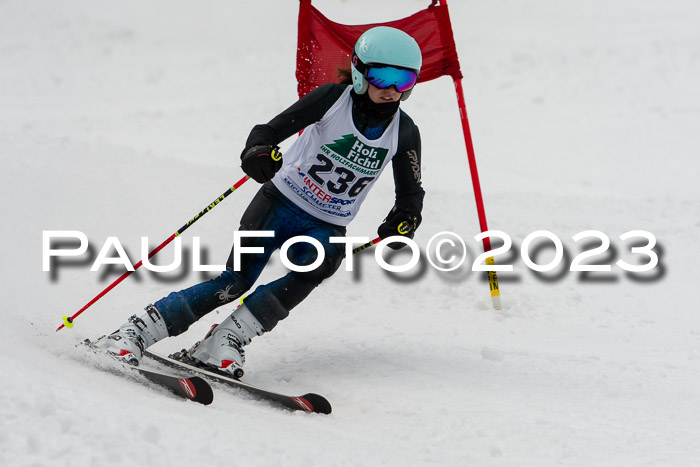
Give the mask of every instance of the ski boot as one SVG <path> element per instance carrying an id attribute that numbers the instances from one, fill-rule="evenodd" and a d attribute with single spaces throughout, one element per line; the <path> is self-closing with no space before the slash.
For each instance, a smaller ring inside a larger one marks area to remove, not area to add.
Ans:
<path id="1" fill-rule="evenodd" d="M 143 356 L 144 350 L 169 335 L 167 328 L 159 312 L 155 306 L 151 304 L 145 308 L 146 313 L 140 317 L 134 315 L 114 333 L 101 337 L 91 345 L 105 351 L 116 359 L 129 364 L 138 365 Z"/>
<path id="2" fill-rule="evenodd" d="M 230 377 L 240 379 L 244 373 L 243 366 L 245 362 L 245 353 L 242 347 L 250 343 L 251 339 L 264 333 L 262 326 L 251 313 L 245 305 L 241 305 L 225 320 L 220 324 L 213 326 L 202 341 L 197 342 L 187 351 L 183 350 L 173 355 L 174 358 L 193 365 L 215 371 Z"/>

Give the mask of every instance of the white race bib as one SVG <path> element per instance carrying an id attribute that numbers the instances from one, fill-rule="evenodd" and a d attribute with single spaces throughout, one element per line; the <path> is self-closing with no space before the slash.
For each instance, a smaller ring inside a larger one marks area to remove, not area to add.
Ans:
<path id="1" fill-rule="evenodd" d="M 309 126 L 284 154 L 284 165 L 272 180 L 275 186 L 292 201 L 308 213 L 331 224 L 345 226 L 354 218 L 372 186 L 398 150 L 399 112 L 394 115 L 393 119 L 380 138 L 373 140 L 366 139 L 356 128 L 352 119 L 352 100 L 350 93 L 352 86 L 348 88 L 326 113 L 319 122 Z"/>

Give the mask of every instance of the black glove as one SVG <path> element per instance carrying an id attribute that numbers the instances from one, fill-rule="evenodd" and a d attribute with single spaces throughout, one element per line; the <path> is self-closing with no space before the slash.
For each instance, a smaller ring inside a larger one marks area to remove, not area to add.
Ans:
<path id="1" fill-rule="evenodd" d="M 268 145 L 257 145 L 245 149 L 241 155 L 241 167 L 245 173 L 258 182 L 263 183 L 273 178 L 275 174 L 282 166 L 282 154 L 279 150 L 279 147 L 275 147 Z"/>
<path id="2" fill-rule="evenodd" d="M 379 227 L 377 232 L 380 238 L 384 238 L 396 235 L 400 235 L 412 239 L 416 230 L 422 221 L 421 213 L 414 206 L 397 204 L 391 210 L 384 221 Z M 392 249 L 397 250 L 407 246 L 403 243 L 393 242 L 387 245 Z"/>

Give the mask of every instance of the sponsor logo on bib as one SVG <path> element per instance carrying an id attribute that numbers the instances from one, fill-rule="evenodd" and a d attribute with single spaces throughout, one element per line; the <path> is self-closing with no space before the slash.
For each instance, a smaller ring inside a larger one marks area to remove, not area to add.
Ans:
<path id="1" fill-rule="evenodd" d="M 347 134 L 330 144 L 322 145 L 321 150 L 326 153 L 332 152 L 339 157 L 333 157 L 339 162 L 351 168 L 361 172 L 375 174 L 379 172 L 385 160 L 389 149 L 380 147 L 373 147 L 363 143 L 353 134 Z"/>

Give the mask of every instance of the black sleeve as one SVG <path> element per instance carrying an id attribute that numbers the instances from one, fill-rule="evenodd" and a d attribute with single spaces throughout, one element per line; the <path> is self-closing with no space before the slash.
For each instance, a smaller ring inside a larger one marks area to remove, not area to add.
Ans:
<path id="1" fill-rule="evenodd" d="M 392 161 L 396 200 L 396 205 L 408 205 L 420 213 L 423 206 L 423 200 L 425 193 L 421 185 L 421 142 L 419 129 L 408 115 L 401 111 L 400 117 L 398 150 Z"/>
<path id="2" fill-rule="evenodd" d="M 246 149 L 259 144 L 276 146 L 281 142 L 310 125 L 319 121 L 338 99 L 346 89 L 348 85 L 328 83 L 313 90 L 267 123 L 254 126 L 246 142 Z"/>

